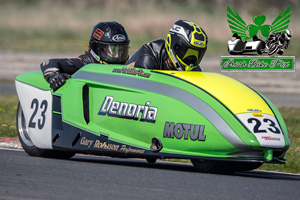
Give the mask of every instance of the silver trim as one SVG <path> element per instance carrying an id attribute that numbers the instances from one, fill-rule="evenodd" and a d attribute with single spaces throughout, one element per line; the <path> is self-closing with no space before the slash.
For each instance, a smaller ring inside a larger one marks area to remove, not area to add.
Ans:
<path id="1" fill-rule="evenodd" d="M 19 134 L 21 140 L 28 146 L 34 146 L 29 136 L 28 132 L 28 128 L 24 115 L 23 110 L 20 103 L 19 103 L 17 111 L 17 130 Z"/>

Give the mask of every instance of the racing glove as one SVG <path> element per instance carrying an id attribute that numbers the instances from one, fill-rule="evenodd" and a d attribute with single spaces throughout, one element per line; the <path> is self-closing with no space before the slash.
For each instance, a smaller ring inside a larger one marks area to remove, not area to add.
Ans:
<path id="1" fill-rule="evenodd" d="M 50 86 L 53 90 L 54 91 L 55 91 L 65 84 L 66 80 L 66 79 L 70 78 L 70 75 L 65 73 L 56 73 L 52 75 L 49 79 Z"/>

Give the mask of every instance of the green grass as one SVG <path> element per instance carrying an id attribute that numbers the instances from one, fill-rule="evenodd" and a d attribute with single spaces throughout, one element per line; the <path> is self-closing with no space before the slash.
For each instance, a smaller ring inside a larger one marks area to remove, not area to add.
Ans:
<path id="1" fill-rule="evenodd" d="M 17 137 L 16 124 L 16 115 L 18 99 L 16 95 L 0 95 L 0 137 Z"/>
<path id="2" fill-rule="evenodd" d="M 296 173 L 300 173 L 300 123 L 300 108 L 290 108 L 284 107 L 279 109 L 286 123 L 288 129 L 290 142 L 291 144 L 290 148 L 287 152 L 286 157 L 288 163 L 284 165 L 278 164 L 264 164 L 260 169 L 264 170 L 275 171 Z M 0 137 L 17 137 L 15 118 L 16 120 L 16 114 L 18 99 L 16 95 L 0 95 Z M 189 160 L 184 160 L 172 159 L 169 161 L 182 162 L 189 162 Z"/>
<path id="3" fill-rule="evenodd" d="M 282 171 L 287 172 L 300 173 L 300 120 L 300 108 L 280 108 L 279 110 L 283 116 L 284 119 L 288 129 L 289 137 L 291 145 L 289 149 L 286 154 L 287 162 L 285 165 L 275 164 L 263 164 L 263 166 L 259 169 L 274 171 Z"/>

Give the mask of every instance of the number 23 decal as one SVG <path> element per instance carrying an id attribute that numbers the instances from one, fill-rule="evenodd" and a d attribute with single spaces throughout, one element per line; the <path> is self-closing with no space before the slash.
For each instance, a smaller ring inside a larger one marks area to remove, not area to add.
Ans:
<path id="1" fill-rule="evenodd" d="M 269 130 L 270 131 L 276 134 L 280 134 L 281 133 L 280 129 L 276 126 L 275 122 L 270 119 L 266 118 L 262 119 L 262 121 L 256 118 L 250 118 L 246 121 L 249 123 L 255 123 L 253 130 L 254 133 L 267 133 L 267 129 Z M 263 123 L 267 123 L 268 125 L 269 126 L 265 129 L 261 128 L 262 124 Z"/>
<path id="2" fill-rule="evenodd" d="M 47 110 L 48 104 L 49 103 L 45 100 L 43 100 L 39 107 L 39 102 L 36 98 L 32 100 L 31 105 L 31 109 L 33 109 L 33 112 L 29 122 L 29 127 L 34 128 L 36 128 L 36 123 L 38 124 L 38 128 L 42 130 L 45 124 L 46 118 L 45 114 Z M 39 109 L 41 109 L 41 113 L 37 120 L 35 118 Z"/>

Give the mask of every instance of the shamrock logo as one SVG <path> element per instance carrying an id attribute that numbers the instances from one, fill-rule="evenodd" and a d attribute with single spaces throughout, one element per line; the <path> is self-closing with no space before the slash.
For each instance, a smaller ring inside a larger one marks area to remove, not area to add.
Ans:
<path id="1" fill-rule="evenodd" d="M 284 30 L 288 29 L 291 14 L 290 13 L 291 10 L 290 5 L 287 9 L 282 11 L 278 16 L 272 23 L 272 25 L 270 25 L 264 24 L 266 20 L 266 16 L 264 15 L 258 16 L 254 16 L 252 20 L 254 24 L 252 24 L 246 25 L 245 21 L 240 17 L 236 11 L 232 9 L 228 6 L 227 9 L 227 17 L 229 25 L 230 28 L 233 34 L 236 33 L 244 40 L 246 40 L 250 39 L 254 36 L 256 35 L 257 36 L 261 39 L 266 39 L 268 38 L 270 33 L 281 32 L 285 31 Z"/>
<path id="2" fill-rule="evenodd" d="M 266 38 L 268 38 L 269 35 L 271 30 L 271 25 L 261 25 L 265 22 L 266 18 L 264 15 L 260 15 L 262 16 L 254 16 L 253 19 L 254 24 L 251 24 L 247 26 L 247 30 L 249 31 L 249 35 L 251 38 L 255 35 L 260 36 L 258 37 L 262 38 L 261 35 Z"/>

